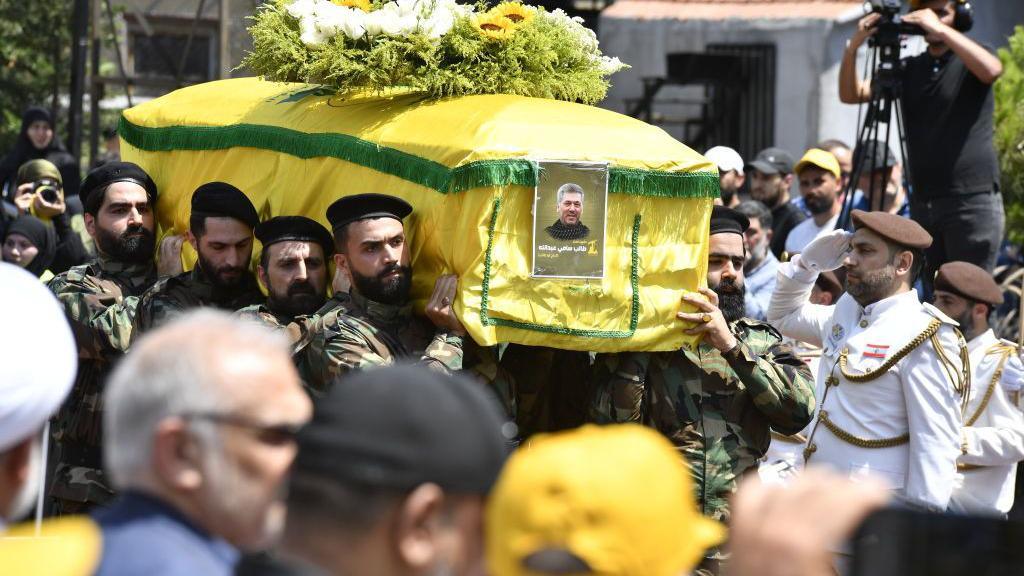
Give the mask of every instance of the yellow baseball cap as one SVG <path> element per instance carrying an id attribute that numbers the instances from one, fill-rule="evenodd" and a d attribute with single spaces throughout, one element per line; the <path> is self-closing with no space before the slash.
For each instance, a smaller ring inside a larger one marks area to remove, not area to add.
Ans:
<path id="1" fill-rule="evenodd" d="M 98 526 L 87 517 L 65 517 L 44 522 L 38 535 L 32 524 L 19 525 L 0 535 L 0 564 L 5 574 L 44 574 L 52 576 L 84 576 L 93 574 L 99 565 L 102 549 L 102 535 Z"/>
<path id="2" fill-rule="evenodd" d="M 486 555 L 490 576 L 537 576 L 572 573 L 623 576 L 675 576 L 693 569 L 707 549 L 724 541 L 725 527 L 701 515 L 696 508 L 690 472 L 678 451 L 661 434 L 636 424 L 601 426 L 588 425 L 572 431 L 540 436 L 513 454 L 507 463 L 490 498 L 486 514 Z"/>
<path id="3" fill-rule="evenodd" d="M 818 148 L 810 148 L 803 156 L 794 168 L 794 172 L 798 174 L 808 165 L 812 165 L 830 172 L 839 180 L 841 177 L 841 169 L 837 159 L 832 153 Z"/>

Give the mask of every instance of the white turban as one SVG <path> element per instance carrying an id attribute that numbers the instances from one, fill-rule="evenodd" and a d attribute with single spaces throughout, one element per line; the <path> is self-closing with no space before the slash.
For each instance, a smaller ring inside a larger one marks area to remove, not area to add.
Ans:
<path id="1" fill-rule="evenodd" d="M 55 298 L 35 276 L 13 265 L 0 263 L 0 453 L 37 433 L 43 425 L 59 408 L 71 389 L 77 369 L 77 350 L 72 333 L 62 310 Z"/>

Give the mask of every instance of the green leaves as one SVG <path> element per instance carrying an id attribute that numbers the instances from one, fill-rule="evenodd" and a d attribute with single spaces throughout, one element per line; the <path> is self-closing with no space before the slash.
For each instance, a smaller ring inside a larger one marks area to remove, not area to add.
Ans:
<path id="1" fill-rule="evenodd" d="M 71 37 L 70 30 L 73 3 L 66 0 L 0 0 L 0 151 L 9 150 L 18 135 L 23 109 L 34 104 L 49 106 L 56 104 L 58 93 L 66 88 L 69 82 Z"/>
<path id="2" fill-rule="evenodd" d="M 1006 231 L 1011 241 L 1019 244 L 1024 243 L 1024 27 L 1017 25 L 1014 35 L 1009 38 L 1009 47 L 998 50 L 1005 71 L 995 85 L 995 144 L 1002 172 L 1002 189 L 1007 218 Z"/>
<path id="3" fill-rule="evenodd" d="M 469 18 L 458 18 L 452 29 L 438 40 L 432 40 L 423 34 L 365 37 L 353 41 L 340 34 L 317 46 L 308 46 L 301 41 L 299 21 L 287 13 L 288 0 L 279 0 L 260 9 L 250 30 L 255 48 L 243 61 L 243 66 L 270 80 L 329 84 L 341 91 L 368 91 L 377 94 L 396 87 L 405 87 L 437 97 L 477 94 L 510 94 L 595 104 L 603 99 L 609 85 L 606 76 L 613 72 L 602 60 L 592 33 L 573 23 L 562 13 L 545 13 L 538 9 L 537 16 L 504 39 L 485 38 Z"/>

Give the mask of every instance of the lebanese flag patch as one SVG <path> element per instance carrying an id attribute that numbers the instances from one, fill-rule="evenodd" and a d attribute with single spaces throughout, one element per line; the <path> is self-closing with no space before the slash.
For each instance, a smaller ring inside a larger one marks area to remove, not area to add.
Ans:
<path id="1" fill-rule="evenodd" d="M 889 345 L 866 344 L 866 348 L 862 355 L 863 358 L 884 359 L 888 353 Z"/>

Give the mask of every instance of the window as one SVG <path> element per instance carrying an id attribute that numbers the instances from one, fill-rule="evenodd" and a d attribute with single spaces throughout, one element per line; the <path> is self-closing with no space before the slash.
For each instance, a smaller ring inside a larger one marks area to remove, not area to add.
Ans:
<path id="1" fill-rule="evenodd" d="M 149 17 L 145 28 L 130 21 L 128 30 L 130 73 L 141 78 L 170 78 L 193 82 L 202 82 L 217 78 L 217 23 L 167 17 L 161 18 Z"/>

